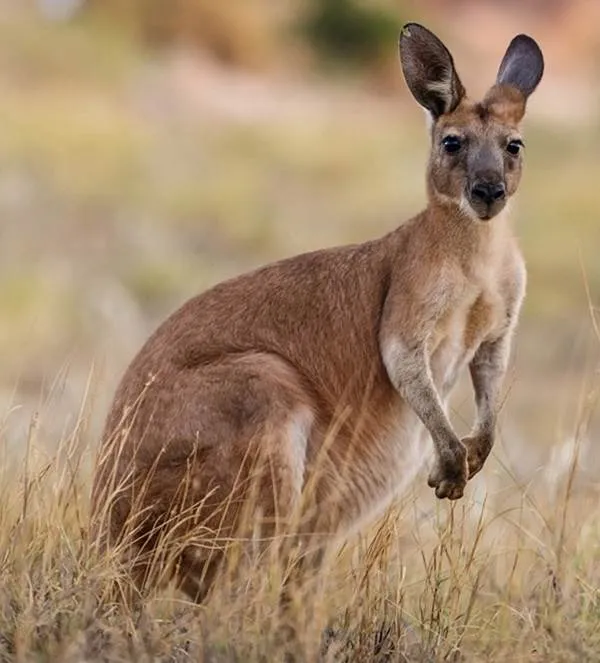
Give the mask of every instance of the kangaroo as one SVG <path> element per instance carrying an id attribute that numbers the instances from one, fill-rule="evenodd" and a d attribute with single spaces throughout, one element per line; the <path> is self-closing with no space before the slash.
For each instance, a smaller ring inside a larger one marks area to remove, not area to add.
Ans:
<path id="1" fill-rule="evenodd" d="M 460 499 L 468 480 L 481 470 L 493 446 L 501 386 L 525 289 L 526 269 L 507 215 L 507 205 L 521 179 L 523 144 L 520 127 L 528 98 L 541 80 L 544 64 L 541 50 L 531 37 L 520 34 L 509 43 L 494 84 L 480 102 L 468 99 L 447 47 L 425 27 L 411 22 L 403 27 L 399 42 L 401 66 L 410 92 L 428 114 L 431 149 L 426 174 L 427 208 L 384 236 L 361 244 L 319 250 L 271 264 L 219 284 L 187 302 L 158 328 L 125 371 L 107 418 L 92 490 L 92 537 L 105 547 L 116 548 L 132 523 L 136 533 L 127 547 L 133 580 L 142 589 L 150 586 L 148 553 L 156 552 L 165 529 L 182 542 L 195 526 L 200 544 L 184 543 L 177 550 L 173 574 L 182 590 L 197 601 L 205 598 L 225 553 L 202 543 L 203 532 L 234 532 L 252 499 L 251 521 L 269 531 L 305 508 L 303 531 L 339 535 L 376 516 L 395 496 L 408 472 L 408 452 L 424 431 L 433 443 L 434 462 L 428 481 L 438 498 Z M 471 433 L 461 440 L 447 417 L 445 403 L 461 371 L 469 367 L 478 414 Z M 252 486 L 246 479 L 260 464 L 259 479 Z M 193 511 L 193 517 L 182 516 L 184 507 Z"/>

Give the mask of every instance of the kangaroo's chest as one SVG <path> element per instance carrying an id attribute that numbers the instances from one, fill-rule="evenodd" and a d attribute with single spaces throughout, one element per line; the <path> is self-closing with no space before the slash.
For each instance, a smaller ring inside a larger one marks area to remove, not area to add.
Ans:
<path id="1" fill-rule="evenodd" d="M 348 470 L 344 480 L 351 488 L 345 495 L 344 502 L 345 524 L 341 527 L 347 535 L 362 523 L 372 520 L 386 508 L 397 494 L 402 493 L 428 461 L 431 451 L 431 442 L 416 414 L 399 396 L 385 412 L 381 412 L 366 429 L 370 433 L 358 444 L 352 444 L 345 448 L 344 461 Z M 495 290 L 472 286 L 463 292 L 438 322 L 429 342 L 429 359 L 434 381 L 442 398 L 446 397 L 462 370 L 468 363 L 482 342 L 494 335 L 502 319 L 504 306 L 500 296 Z"/>
<path id="2" fill-rule="evenodd" d="M 445 393 L 453 386 L 461 370 L 470 362 L 481 343 L 497 334 L 505 318 L 505 306 L 499 291 L 492 287 L 471 286 L 466 287 L 461 297 L 457 298 L 438 322 L 430 340 L 429 351 L 431 371 L 436 385 Z"/>

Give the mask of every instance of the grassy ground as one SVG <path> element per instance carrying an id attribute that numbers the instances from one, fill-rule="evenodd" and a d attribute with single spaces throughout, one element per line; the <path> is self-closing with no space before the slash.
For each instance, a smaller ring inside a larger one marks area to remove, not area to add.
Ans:
<path id="1" fill-rule="evenodd" d="M 82 536 L 87 526 L 90 458 L 116 377 L 156 322 L 187 297 L 217 281 L 268 260 L 327 245 L 359 241 L 387 231 L 422 206 L 426 139 L 419 111 L 401 99 L 379 99 L 335 83 L 270 84 L 190 64 L 183 56 L 157 62 L 144 57 L 125 38 L 100 26 L 46 27 L 41 25 L 0 23 L 0 211 L 3 221 L 0 249 L 0 390 L 2 458 L 0 482 L 0 659 L 21 661 L 184 660 L 229 661 L 280 660 L 276 639 L 275 592 L 268 582 L 279 570 L 258 574 L 233 597 L 220 594 L 206 608 L 193 608 L 169 592 L 150 601 L 142 615 L 123 614 L 105 593 L 115 572 L 111 561 L 90 558 Z M 600 292 L 598 176 L 599 123 L 573 127 L 536 116 L 534 97 L 527 139 L 526 173 L 515 213 L 529 269 L 529 290 L 510 379 L 499 444 L 484 473 L 455 507 L 435 502 L 422 477 L 386 520 L 342 551 L 342 557 L 323 578 L 319 598 L 299 605 L 300 641 L 307 660 L 313 659 L 327 625 L 333 630 L 325 660 L 595 661 L 600 656 L 598 567 L 600 521 L 597 510 L 600 461 L 591 444 L 599 429 L 595 412 L 599 339 L 592 325 Z M 459 427 L 468 427 L 471 395 L 461 389 L 453 416 Z"/>
<path id="2" fill-rule="evenodd" d="M 292 612 L 297 631 L 296 660 L 348 661 L 595 661 L 600 650 L 598 567 L 600 548 L 600 522 L 597 510 L 598 490 L 575 491 L 577 443 L 561 477 L 546 471 L 544 488 L 521 485 L 509 467 L 497 458 L 490 464 L 503 486 L 487 492 L 479 481 L 470 487 L 464 500 L 454 505 L 434 502 L 429 492 L 413 490 L 361 539 L 351 541 L 295 601 Z M 0 594 L 0 661 L 271 661 L 284 660 L 277 610 L 277 589 L 282 570 L 273 562 L 248 569 L 233 591 L 219 588 L 204 607 L 194 607 L 169 590 L 148 601 L 141 610 L 129 611 L 110 599 L 110 586 L 120 573 L 112 559 L 93 556 L 85 543 L 87 500 L 86 470 L 76 449 L 84 417 L 73 436 L 61 444 L 57 457 L 41 457 L 35 445 L 36 427 L 31 428 L 25 469 L 17 472 L 9 463 L 3 465 L 0 525 L 2 590 Z"/>

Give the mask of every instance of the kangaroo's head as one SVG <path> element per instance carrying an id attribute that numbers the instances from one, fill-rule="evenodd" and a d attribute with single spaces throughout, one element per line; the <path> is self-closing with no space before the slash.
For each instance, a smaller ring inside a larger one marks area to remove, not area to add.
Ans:
<path id="1" fill-rule="evenodd" d="M 435 201 L 453 202 L 472 218 L 487 221 L 499 213 L 516 190 L 521 177 L 523 140 L 518 126 L 524 116 L 527 99 L 537 86 L 543 74 L 544 64 L 542 53 L 535 41 L 529 36 L 519 35 L 512 40 L 501 62 L 495 83 L 486 94 L 482 101 L 476 102 L 469 99 L 456 71 L 451 53 L 434 34 L 418 24 L 410 23 L 403 28 L 400 38 L 400 55 L 403 72 L 410 91 L 431 117 L 431 135 L 432 141 L 427 178 L 429 196 Z"/>

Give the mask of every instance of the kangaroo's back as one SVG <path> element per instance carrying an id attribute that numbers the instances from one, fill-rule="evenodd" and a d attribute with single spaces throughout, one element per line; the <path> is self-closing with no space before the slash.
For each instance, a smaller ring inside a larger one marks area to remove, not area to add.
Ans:
<path id="1" fill-rule="evenodd" d="M 160 374 L 202 367 L 224 356 L 260 351 L 273 353 L 289 361 L 323 398 L 336 405 L 354 382 L 363 382 L 380 358 L 378 351 L 378 328 L 393 260 L 390 243 L 379 240 L 356 246 L 341 247 L 304 254 L 267 266 L 217 285 L 187 302 L 156 330 L 134 360 L 126 373 L 125 382 L 132 380 L 138 385 L 147 383 L 149 375 L 154 374 L 156 384 L 160 383 Z"/>

